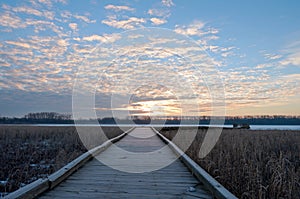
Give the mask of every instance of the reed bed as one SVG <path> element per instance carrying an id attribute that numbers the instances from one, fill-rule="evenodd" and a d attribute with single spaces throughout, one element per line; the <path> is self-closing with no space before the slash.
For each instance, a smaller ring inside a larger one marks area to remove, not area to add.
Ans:
<path id="1" fill-rule="evenodd" d="M 269 199 L 282 198 L 294 199 L 300 197 L 300 131 L 258 130 L 234 129 L 224 129 L 219 140 L 214 148 L 205 158 L 201 159 L 198 156 L 202 141 L 206 133 L 207 129 L 198 129 L 196 137 L 186 152 L 189 156 L 212 175 L 216 179 L 234 194 L 240 198 L 257 198 L 262 199 L 271 198 Z M 162 134 L 171 139 L 176 135 L 177 129 L 167 128 L 161 130 Z M 186 134 L 192 131 L 188 128 L 183 129 Z"/>
<path id="2" fill-rule="evenodd" d="M 75 127 L 60 127 L 8 126 L 0 126 L 0 191 L 1 195 L 11 192 L 39 178 L 43 178 L 54 172 L 83 153 L 87 151 L 87 148 L 91 148 L 100 144 L 106 140 L 121 134 L 123 131 L 117 127 L 101 127 L 106 135 L 107 136 L 99 136 L 97 127 L 81 127 L 91 136 L 86 136 L 90 139 L 87 146 L 82 144 L 81 140 L 78 135 Z"/>

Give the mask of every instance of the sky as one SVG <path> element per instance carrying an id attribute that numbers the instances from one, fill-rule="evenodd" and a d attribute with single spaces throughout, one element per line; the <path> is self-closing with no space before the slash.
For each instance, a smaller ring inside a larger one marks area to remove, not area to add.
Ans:
<path id="1" fill-rule="evenodd" d="M 300 2 L 295 0 L 285 1 L 235 1 L 193 0 L 189 1 L 169 0 L 144 1 L 140 0 L 125 1 L 87 0 L 83 1 L 59 0 L 1 0 L 0 5 L 0 116 L 22 116 L 30 112 L 38 112 L 51 111 L 70 114 L 73 110 L 87 112 L 93 111 L 100 117 L 113 115 L 119 117 L 129 115 L 155 116 L 198 115 L 300 115 Z"/>

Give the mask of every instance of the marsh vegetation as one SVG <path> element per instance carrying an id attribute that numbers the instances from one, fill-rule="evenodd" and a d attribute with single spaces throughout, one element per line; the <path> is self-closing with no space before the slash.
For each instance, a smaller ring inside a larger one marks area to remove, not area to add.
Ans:
<path id="1" fill-rule="evenodd" d="M 4 193 L 11 192 L 39 178 L 43 178 L 54 172 L 83 153 L 87 151 L 87 147 L 81 141 L 76 131 L 76 128 L 71 126 L 67 127 L 56 127 L 12 126 L 0 126 L 0 178 L 0 192 Z M 123 131 L 117 127 L 102 127 L 103 130 L 106 136 L 95 136 L 98 132 L 97 127 L 82 127 L 89 135 L 90 139 L 88 143 L 88 148 L 91 148 L 100 144 L 106 140 L 121 134 Z"/>
<path id="2" fill-rule="evenodd" d="M 224 129 L 219 140 L 214 148 L 205 158 L 201 159 L 198 156 L 201 145 L 206 132 L 206 128 L 198 129 L 197 134 L 192 144 L 186 152 L 192 158 L 203 168 L 208 171 L 211 175 L 233 193 L 240 198 L 291 198 L 289 199 L 299 198 L 300 194 L 300 131 L 287 131 L 271 130 L 257 131 L 242 129 Z M 177 128 L 165 128 L 160 131 L 168 138 L 171 139 L 176 135 Z M 189 128 L 183 129 L 185 133 L 192 133 Z"/>

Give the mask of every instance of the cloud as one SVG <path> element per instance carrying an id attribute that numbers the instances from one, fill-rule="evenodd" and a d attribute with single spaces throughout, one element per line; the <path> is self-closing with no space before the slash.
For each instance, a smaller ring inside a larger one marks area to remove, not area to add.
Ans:
<path id="1" fill-rule="evenodd" d="M 206 23 L 197 20 L 187 26 L 182 26 L 176 25 L 175 28 L 175 32 L 177 32 L 177 33 L 189 36 L 197 36 L 202 37 L 204 36 L 209 37 L 206 35 L 214 35 L 218 33 L 219 32 L 217 29 L 209 27 L 207 29 L 206 24 Z M 212 39 L 216 39 L 214 38 L 209 38 Z"/>
<path id="2" fill-rule="evenodd" d="M 61 11 L 60 16 L 64 18 L 71 18 L 72 17 L 72 13 L 70 11 L 64 10 L 65 11 Z"/>
<path id="3" fill-rule="evenodd" d="M 158 18 L 151 18 L 150 21 L 151 21 L 153 25 L 161 25 L 167 23 L 167 20 Z"/>
<path id="4" fill-rule="evenodd" d="M 217 45 L 213 42 L 214 43 L 212 46 L 211 41 L 217 40 L 221 38 L 216 34 L 220 31 L 218 29 L 208 26 L 207 23 L 197 20 L 195 21 L 188 25 L 176 25 L 174 29 L 176 33 L 188 36 L 192 36 L 196 41 L 198 45 L 199 45 L 204 49 L 202 50 L 207 50 L 213 53 L 215 53 L 224 58 L 228 58 L 227 57 L 236 55 L 234 51 L 234 50 L 238 49 L 236 47 L 232 46 L 221 46 Z M 216 66 L 220 66 L 224 64 L 220 64 L 221 62 L 217 63 L 216 62 Z"/>
<path id="5" fill-rule="evenodd" d="M 189 36 L 203 36 L 205 33 L 203 29 L 204 29 L 205 25 L 205 23 L 201 21 L 194 21 L 194 22 L 187 26 L 178 26 L 178 24 L 175 28 L 175 32 L 181 34 Z"/>
<path id="6" fill-rule="evenodd" d="M 122 20 L 118 20 L 116 16 L 109 16 L 108 19 L 106 19 L 102 20 L 102 23 L 115 28 L 122 29 L 127 29 L 125 30 L 137 28 L 142 26 L 142 24 L 146 23 L 146 20 L 144 18 L 130 17 L 127 19 Z"/>
<path id="7" fill-rule="evenodd" d="M 282 50 L 281 49 L 282 55 L 282 56 L 280 60 L 276 60 L 279 65 L 282 66 L 286 67 L 289 66 L 293 66 L 300 67 L 300 40 L 299 40 L 292 42 L 288 45 Z"/>
<path id="8" fill-rule="evenodd" d="M 47 19 L 33 18 L 25 18 L 27 17 L 22 18 L 22 19 L 13 12 L 7 10 L 1 14 L 0 15 L 0 26 L 16 29 L 32 27 L 33 28 L 35 33 L 39 33 L 41 31 L 52 30 L 52 31 L 60 36 L 66 36 L 66 33 L 64 33 L 63 28 L 57 25 L 52 21 L 48 20 L 53 18 L 54 14 L 51 12 L 43 12 L 43 16 Z M 17 10 L 22 10 L 25 8 L 21 8 L 19 6 Z M 10 32 L 10 30 L 5 30 L 3 31 Z"/>
<path id="9" fill-rule="evenodd" d="M 295 41 L 293 42 L 280 51 L 280 54 L 276 53 L 267 53 L 266 50 L 263 50 L 259 52 L 263 55 L 262 56 L 269 62 L 256 66 L 256 68 L 269 68 L 271 67 L 279 69 L 285 68 L 291 66 L 296 66 L 300 67 L 300 41 Z"/>
<path id="10" fill-rule="evenodd" d="M 8 89 L 18 89 L 37 92 L 44 91 L 49 91 L 61 92 L 66 90 L 66 86 L 71 87 L 71 81 L 73 74 L 70 74 L 77 62 L 77 58 L 67 57 L 67 50 L 69 45 L 68 39 L 63 39 L 56 37 L 45 37 L 31 36 L 31 39 L 20 39 L 13 41 L 6 41 L 4 45 L 0 49 L 1 57 L 12 66 L 0 72 L 3 74 L 7 74 L 2 78 L 2 82 L 6 84 Z"/>
<path id="11" fill-rule="evenodd" d="M 44 17 L 50 20 L 53 20 L 55 16 L 54 12 L 44 10 L 43 13 Z"/>
<path id="12" fill-rule="evenodd" d="M 98 41 L 103 42 L 107 40 L 107 39 L 102 36 L 96 35 L 90 35 L 92 36 L 87 36 L 82 38 L 82 40 L 87 41 Z"/>
<path id="13" fill-rule="evenodd" d="M 73 38 L 74 41 L 81 41 L 81 38 L 77 37 Z"/>
<path id="14" fill-rule="evenodd" d="M 38 10 L 25 6 L 21 7 L 15 7 L 11 9 L 15 12 L 22 12 L 24 13 L 33 15 L 38 16 L 43 16 L 43 13 Z"/>
<path id="15" fill-rule="evenodd" d="M 29 43 L 14 41 L 5 41 L 5 43 L 16 46 L 17 47 L 27 48 L 31 48 L 31 45 L 27 44 Z"/>
<path id="16" fill-rule="evenodd" d="M 60 37 L 68 36 L 61 26 L 59 26 L 55 23 L 51 21 L 45 20 L 27 19 L 26 20 L 24 23 L 27 27 L 29 26 L 33 26 L 35 33 L 40 33 L 38 32 L 50 30 L 54 33 L 55 33 Z"/>
<path id="17" fill-rule="evenodd" d="M 263 64 L 259 64 L 255 66 L 255 69 L 263 69 L 272 67 L 272 64 L 264 63 Z"/>
<path id="18" fill-rule="evenodd" d="M 37 2 L 41 3 L 49 7 L 52 7 L 52 1 L 50 0 L 37 0 Z"/>
<path id="19" fill-rule="evenodd" d="M 55 0 L 55 1 L 66 5 L 68 2 L 68 0 Z"/>
<path id="20" fill-rule="evenodd" d="M 78 27 L 77 23 L 69 23 L 69 27 L 74 31 L 78 31 Z"/>
<path id="21" fill-rule="evenodd" d="M 121 6 L 109 4 L 110 5 L 106 5 L 104 8 L 107 10 L 112 10 L 116 12 L 125 11 L 134 11 L 135 9 L 128 6 Z"/>
<path id="22" fill-rule="evenodd" d="M 170 7 L 175 5 L 172 0 L 162 0 L 162 4 L 165 6 Z"/>
<path id="23" fill-rule="evenodd" d="M 8 11 L 10 11 L 14 13 L 14 14 L 19 13 L 24 13 L 28 15 L 33 15 L 39 17 L 43 17 L 47 19 L 52 20 L 54 19 L 55 13 L 51 11 L 42 9 L 41 10 L 37 9 L 27 6 L 12 7 L 5 4 L 1 7 L 4 9 Z"/>
<path id="24" fill-rule="evenodd" d="M 300 48 L 299 51 L 297 51 L 293 52 L 288 55 L 287 56 L 287 57 L 279 62 L 280 64 L 284 66 L 291 65 L 300 67 Z"/>
<path id="25" fill-rule="evenodd" d="M 279 77 L 277 76 L 274 77 L 269 71 L 264 69 L 269 65 L 265 64 L 261 64 L 254 69 L 251 67 L 246 67 L 236 68 L 222 73 L 224 80 L 225 85 L 227 109 L 230 110 L 237 110 L 242 107 L 245 108 L 256 107 L 275 106 L 288 104 L 290 99 L 298 95 L 299 92 L 300 74 L 295 74 L 283 75 Z"/>
<path id="26" fill-rule="evenodd" d="M 92 23 L 96 23 L 96 20 L 90 19 L 89 17 L 82 15 L 72 13 L 69 11 L 67 10 L 63 10 L 65 11 L 61 11 L 60 14 L 61 17 L 65 19 L 61 20 L 64 22 L 68 22 L 69 19 L 78 20 L 80 20 L 84 22 L 89 24 Z M 89 13 L 86 13 L 86 15 L 89 15 Z"/>
<path id="27" fill-rule="evenodd" d="M 6 12 L 0 14 L 0 25 L 6 27 L 15 28 L 13 29 L 21 28 L 25 28 L 27 25 L 22 22 L 21 18 L 12 13 L 8 11 L 4 11 Z"/>
<path id="28" fill-rule="evenodd" d="M 266 53 L 263 55 L 266 59 L 271 60 L 276 60 L 281 58 L 283 56 L 278 54 L 272 54 Z"/>
<path id="29" fill-rule="evenodd" d="M 11 65 L 11 64 L 7 62 L 7 61 L 2 58 L 0 58 L 0 66 L 3 67 L 10 67 Z M 1 87 L 1 86 L 0 85 L 0 87 Z"/>
<path id="30" fill-rule="evenodd" d="M 95 23 L 96 21 L 97 20 L 92 20 L 85 16 L 79 15 L 73 15 L 74 18 L 79 19 L 87 23 Z"/>
<path id="31" fill-rule="evenodd" d="M 149 9 L 147 13 L 152 16 L 162 17 L 164 18 L 168 18 L 171 14 L 169 9 L 165 9 L 153 8 L 154 9 Z"/>
<path id="32" fill-rule="evenodd" d="M 207 41 L 214 40 L 218 40 L 219 38 L 219 36 L 213 35 L 208 35 L 204 37 L 204 40 Z"/>
<path id="33" fill-rule="evenodd" d="M 87 36 L 82 38 L 83 41 L 99 41 L 105 43 L 110 43 L 114 42 L 120 38 L 120 35 L 116 34 L 110 34 L 112 35 L 104 34 L 103 36 L 97 35 L 93 34 L 95 35 Z"/>
<path id="34" fill-rule="evenodd" d="M 64 39 L 58 39 L 57 42 L 58 45 L 62 47 L 65 47 L 69 45 L 68 41 Z"/>

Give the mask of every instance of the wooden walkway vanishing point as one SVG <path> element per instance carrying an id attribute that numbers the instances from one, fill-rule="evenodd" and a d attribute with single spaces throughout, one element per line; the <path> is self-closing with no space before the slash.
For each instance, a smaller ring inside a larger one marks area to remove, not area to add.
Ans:
<path id="1" fill-rule="evenodd" d="M 63 198 L 117 198 L 185 198 L 237 198 L 227 190 L 210 176 L 171 142 L 164 137 L 153 128 L 145 127 L 139 127 L 131 130 L 118 137 L 110 140 L 116 144 L 111 145 L 111 142 L 107 142 L 100 146 L 83 155 L 46 179 L 41 179 L 10 194 L 5 198 L 38 198 L 42 199 Z M 132 161 L 128 161 L 128 157 L 117 150 L 120 148 L 135 154 L 139 153 L 143 155 L 149 152 L 157 151 L 165 146 L 158 159 L 152 158 L 145 160 L 145 157 L 140 163 L 138 157 Z M 172 161 L 171 164 L 163 168 L 152 171 L 150 170 L 161 161 Z M 113 168 L 120 168 L 128 172 L 121 171 Z M 97 154 L 94 159 L 91 154 Z M 147 169 L 151 172 L 142 172 Z M 165 148 L 167 142 L 169 147 Z M 107 166 L 107 163 L 113 167 Z"/>

